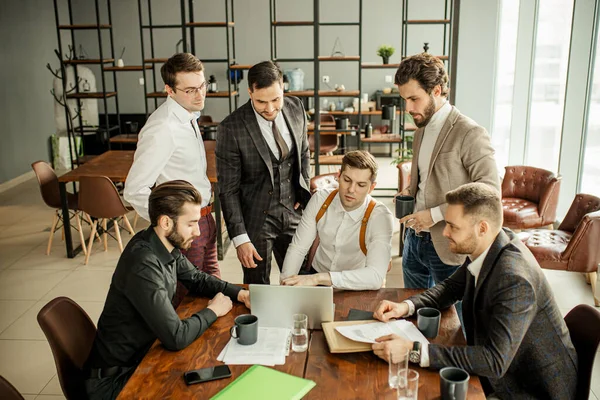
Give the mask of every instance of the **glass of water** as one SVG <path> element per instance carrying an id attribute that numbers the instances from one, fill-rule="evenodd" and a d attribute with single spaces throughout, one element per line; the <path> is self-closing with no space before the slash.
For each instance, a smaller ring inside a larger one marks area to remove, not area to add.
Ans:
<path id="1" fill-rule="evenodd" d="M 402 381 L 403 383 L 406 379 L 406 372 L 408 367 L 409 355 L 409 349 L 405 352 L 398 351 L 389 354 L 389 366 L 388 383 L 390 388 L 397 388 Z"/>
<path id="2" fill-rule="evenodd" d="M 292 342 L 292 351 L 297 352 L 303 352 L 307 350 L 308 346 L 308 319 L 307 315 L 303 314 L 294 314 L 293 317 Z"/>
<path id="3" fill-rule="evenodd" d="M 397 388 L 398 400 L 418 400 L 418 385 L 419 375 L 417 371 L 408 368 L 405 377 L 399 377 L 399 384 Z"/>

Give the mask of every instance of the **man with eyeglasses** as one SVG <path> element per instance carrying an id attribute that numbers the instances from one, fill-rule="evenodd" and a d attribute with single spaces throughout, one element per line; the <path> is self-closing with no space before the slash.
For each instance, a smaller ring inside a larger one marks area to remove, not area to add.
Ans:
<path id="1" fill-rule="evenodd" d="M 153 112 L 140 132 L 133 164 L 127 177 L 124 190 L 124 197 L 142 217 L 149 221 L 148 200 L 152 187 L 171 180 L 184 180 L 189 182 L 200 192 L 202 199 L 201 217 L 199 223 L 201 235 L 194 240 L 191 247 L 183 254 L 200 270 L 220 278 L 216 247 L 216 228 L 215 221 L 211 214 L 211 185 L 207 176 L 207 160 L 202 137 L 197 121 L 203 108 L 208 84 L 204 76 L 203 65 L 199 59 L 190 53 L 179 53 L 172 56 L 161 68 L 161 75 L 165 85 L 167 100 Z M 173 303 L 178 303 L 185 293 L 182 285 L 178 283 L 178 291 Z"/>

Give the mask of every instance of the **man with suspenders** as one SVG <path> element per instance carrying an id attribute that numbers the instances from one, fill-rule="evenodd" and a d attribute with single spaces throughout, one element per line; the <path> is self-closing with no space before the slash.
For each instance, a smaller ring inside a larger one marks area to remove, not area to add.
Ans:
<path id="1" fill-rule="evenodd" d="M 339 180 L 339 189 L 323 189 L 314 194 L 306 207 L 286 255 L 280 281 L 284 285 L 300 285 L 307 286 L 326 285 L 341 289 L 360 290 L 377 290 L 382 287 L 391 257 L 391 244 L 393 229 L 393 215 L 386 206 L 369 195 L 375 189 L 378 166 L 371 153 L 359 150 L 348 153 L 343 157 Z M 313 258 L 309 257 L 308 271 L 298 276 L 301 267 L 315 240 L 319 241 Z"/>

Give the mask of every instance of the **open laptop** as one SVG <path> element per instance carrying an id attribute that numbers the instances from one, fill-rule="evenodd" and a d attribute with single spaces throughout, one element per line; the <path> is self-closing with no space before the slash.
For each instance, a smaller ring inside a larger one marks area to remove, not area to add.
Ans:
<path id="1" fill-rule="evenodd" d="M 334 320 L 333 287 L 277 286 L 250 284 L 251 312 L 258 317 L 258 325 L 264 327 L 278 327 L 293 328 L 293 314 L 302 313 L 308 315 L 308 329 L 321 329 L 321 322 L 329 322 Z"/>

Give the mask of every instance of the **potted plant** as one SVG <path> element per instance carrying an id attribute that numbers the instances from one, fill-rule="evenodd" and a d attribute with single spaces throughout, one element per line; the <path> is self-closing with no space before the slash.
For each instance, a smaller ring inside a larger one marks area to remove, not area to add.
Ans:
<path id="1" fill-rule="evenodd" d="M 382 57 L 383 63 L 384 64 L 389 64 L 389 58 L 394 54 L 395 50 L 395 48 L 391 46 L 385 45 L 381 45 L 377 50 L 377 55 L 381 57 Z"/>

